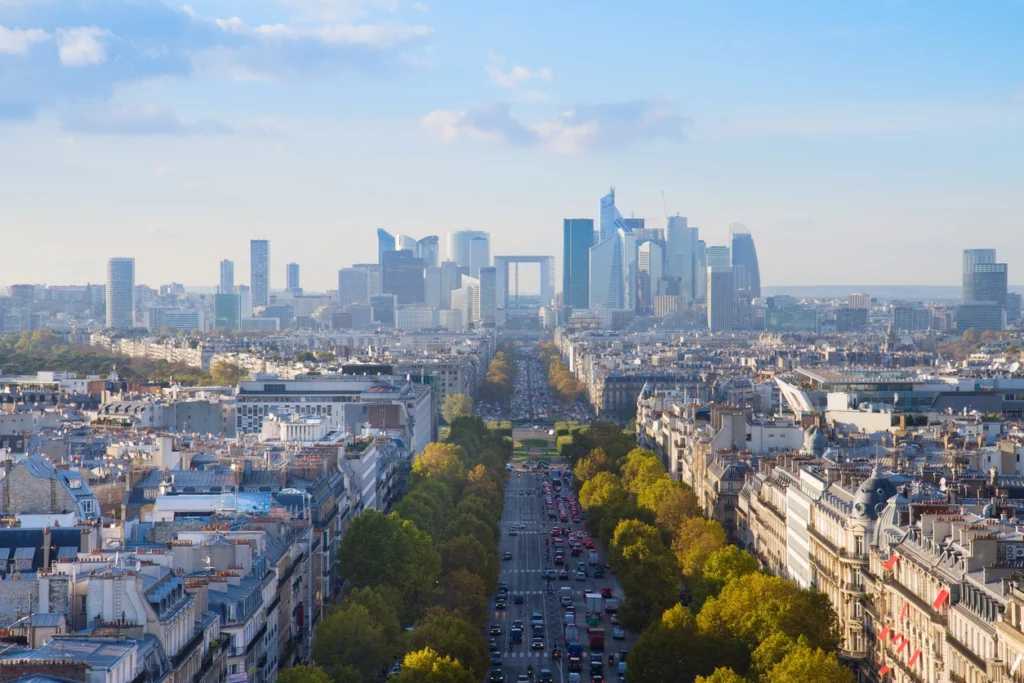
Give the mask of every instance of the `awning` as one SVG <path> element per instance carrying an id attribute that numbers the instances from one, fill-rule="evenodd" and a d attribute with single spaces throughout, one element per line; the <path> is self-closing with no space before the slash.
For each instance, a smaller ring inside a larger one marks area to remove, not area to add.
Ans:
<path id="1" fill-rule="evenodd" d="M 887 570 L 892 569 L 898 561 L 899 559 L 898 555 L 894 555 L 887 560 L 882 566 Z"/>
<path id="2" fill-rule="evenodd" d="M 949 593 L 947 589 L 942 589 L 938 594 L 935 600 L 932 604 L 934 609 L 939 609 L 942 605 L 948 601 L 949 597 Z"/>

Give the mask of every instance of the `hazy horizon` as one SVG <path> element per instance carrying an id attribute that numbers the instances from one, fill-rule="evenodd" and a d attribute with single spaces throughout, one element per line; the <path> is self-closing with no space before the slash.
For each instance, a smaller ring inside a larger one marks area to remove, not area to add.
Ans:
<path id="1" fill-rule="evenodd" d="M 418 237 L 471 227 L 492 233 L 492 254 L 552 253 L 560 279 L 562 218 L 598 216 L 598 199 L 614 184 L 620 211 L 663 228 L 665 213 L 686 215 L 709 245 L 726 244 L 730 222 L 746 224 L 756 241 L 764 287 L 836 282 L 959 285 L 962 248 L 995 247 L 1013 275 L 1024 263 L 1024 247 L 1016 238 L 1024 211 L 1020 160 L 1024 158 L 1024 52 L 1018 47 L 1024 4 L 1007 0 L 977 5 L 872 2 L 834 6 L 781 2 L 759 7 L 690 2 L 560 4 L 527 0 L 511 4 L 390 0 L 199 0 L 187 3 L 62 0 L 9 0 L 0 3 L 0 162 L 5 193 L 0 238 L 7 254 L 6 284 L 103 282 L 107 257 L 134 256 L 137 282 L 216 284 L 220 259 L 234 260 L 236 282 L 249 282 L 249 238 L 271 239 L 271 286 L 283 285 L 286 262 L 299 262 L 307 289 L 333 289 L 338 268 L 376 259 L 375 227 Z"/>

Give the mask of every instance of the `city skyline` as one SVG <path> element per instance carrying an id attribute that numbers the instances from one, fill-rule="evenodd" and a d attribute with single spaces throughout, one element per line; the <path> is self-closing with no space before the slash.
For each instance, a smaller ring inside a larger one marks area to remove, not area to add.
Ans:
<path id="1" fill-rule="evenodd" d="M 274 241 L 276 263 L 301 262 L 308 289 L 328 290 L 343 262 L 373 262 L 375 226 L 397 234 L 440 235 L 463 227 L 492 233 L 491 253 L 535 253 L 537 244 L 558 243 L 563 217 L 598 217 L 594 190 L 615 185 L 621 214 L 659 222 L 677 211 L 720 245 L 734 221 L 758 235 L 765 284 L 956 284 L 955 252 L 978 242 L 996 248 L 1010 265 L 1024 260 L 1024 248 L 1013 239 L 1024 204 L 1016 188 L 1024 145 L 1023 56 L 1015 44 L 1024 13 L 1020 3 L 992 2 L 980 13 L 965 7 L 876 2 L 854 6 L 812 7 L 790 1 L 762 8 L 726 8 L 697 3 L 659 3 L 646 13 L 612 3 L 596 3 L 587 14 L 532 1 L 501 8 L 467 3 L 290 2 L 191 2 L 187 10 L 154 1 L 91 4 L 71 1 L 1 4 L 0 136 L 6 168 L 5 248 L 23 253 L 46 248 L 46 266 L 20 258 L 10 266 L 10 282 L 101 282 L 110 242 L 134 257 L 145 281 L 207 282 L 222 258 L 237 261 L 239 282 L 247 277 L 243 243 L 257 235 Z M 821 258 L 820 245 L 844 244 L 844 259 Z M 691 60 L 670 46 L 685 26 Z M 290 239 L 298 229 L 318 246 Z M 601 50 L 613 36 L 620 50 Z"/>

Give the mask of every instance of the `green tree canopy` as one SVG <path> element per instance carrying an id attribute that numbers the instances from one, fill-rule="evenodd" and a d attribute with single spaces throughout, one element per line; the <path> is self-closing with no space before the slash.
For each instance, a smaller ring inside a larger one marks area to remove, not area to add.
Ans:
<path id="1" fill-rule="evenodd" d="M 223 386 L 231 386 L 236 385 L 249 377 L 249 372 L 244 368 L 236 364 L 223 360 L 217 360 L 212 363 L 210 370 L 211 381 L 216 385 Z"/>
<path id="2" fill-rule="evenodd" d="M 836 616 L 826 596 L 820 592 L 803 590 L 790 580 L 754 572 L 727 583 L 717 597 L 709 598 L 698 615 L 698 622 L 703 632 L 744 645 L 749 653 L 772 634 L 781 633 L 795 639 L 802 635 L 807 637 L 809 646 L 835 650 L 839 641 Z"/>
<path id="3" fill-rule="evenodd" d="M 468 621 L 459 614 L 434 607 L 428 614 L 407 636 L 407 649 L 411 652 L 429 648 L 444 656 L 450 657 L 475 673 L 477 680 L 481 679 L 488 669 L 489 657 L 487 644 L 483 637 L 479 626 Z"/>
<path id="4" fill-rule="evenodd" d="M 374 679 L 394 658 L 393 644 L 387 643 L 384 626 L 376 622 L 368 609 L 363 605 L 347 605 L 333 609 L 323 618 L 317 628 L 312 651 L 314 660 L 334 679 L 345 677 L 350 669 L 357 670 L 362 680 Z"/>
<path id="5" fill-rule="evenodd" d="M 679 565 L 683 575 L 689 582 L 694 582 L 700 578 L 705 564 L 712 553 L 726 545 L 726 537 L 724 529 L 717 521 L 700 518 L 685 518 L 681 524 L 676 534 L 673 547 Z"/>
<path id="6" fill-rule="evenodd" d="M 794 680 L 803 683 L 853 683 L 855 679 L 853 672 L 841 665 L 834 652 L 827 653 L 820 649 L 814 649 L 798 644 L 780 663 L 773 667 L 765 679 L 766 683 L 789 683 Z"/>
<path id="7" fill-rule="evenodd" d="M 465 569 L 459 569 L 453 572 L 441 574 L 440 583 L 440 595 L 438 603 L 442 607 L 460 615 L 463 619 L 475 624 L 482 624 L 487 620 L 489 613 L 487 591 L 483 579 L 479 576 Z"/>
<path id="8" fill-rule="evenodd" d="M 751 683 L 748 679 L 736 673 L 733 669 L 726 667 L 717 668 L 710 676 L 697 676 L 694 683 Z"/>
<path id="9" fill-rule="evenodd" d="M 474 405 L 471 397 L 465 394 L 457 393 L 453 393 L 446 396 L 442 404 L 442 416 L 449 425 L 457 418 L 471 416 L 473 412 Z"/>
<path id="10" fill-rule="evenodd" d="M 624 462 L 621 467 L 622 483 L 627 490 L 639 497 L 645 490 L 656 482 L 663 479 L 669 479 L 669 475 L 661 461 L 654 452 L 646 449 L 635 448 L 628 453 Z"/>
<path id="11" fill-rule="evenodd" d="M 396 515 L 385 516 L 373 510 L 365 512 L 353 521 L 342 540 L 339 564 L 340 571 L 355 587 L 384 586 L 394 588 L 402 598 L 402 618 L 406 621 L 418 614 L 432 597 L 435 580 L 440 570 L 440 556 L 434 548 L 430 537 L 418 529 L 412 522 L 403 520 Z"/>
<path id="12" fill-rule="evenodd" d="M 693 680 L 696 675 L 712 673 L 716 662 L 716 653 L 699 631 L 694 615 L 685 607 L 675 605 L 643 631 L 629 654 L 628 665 L 628 675 L 631 680 L 662 682 Z"/>
<path id="13" fill-rule="evenodd" d="M 704 565 L 701 576 L 694 587 L 694 596 L 700 605 L 708 597 L 718 594 L 726 584 L 745 575 L 754 573 L 758 571 L 758 562 L 751 554 L 732 545 L 726 545 L 711 553 Z"/>
<path id="14" fill-rule="evenodd" d="M 497 588 L 498 576 L 500 570 L 496 555 L 473 536 L 460 536 L 442 542 L 439 547 L 442 563 L 442 573 L 447 574 L 463 569 L 467 570 L 481 578 L 487 590 L 492 591 Z"/>
<path id="15" fill-rule="evenodd" d="M 587 456 L 580 459 L 573 468 L 574 479 L 581 484 L 593 478 L 599 472 L 610 472 L 613 468 L 613 463 L 602 448 L 596 448 L 590 452 Z"/>
<path id="16" fill-rule="evenodd" d="M 684 485 L 679 485 L 657 500 L 654 507 L 656 524 L 670 539 L 674 539 L 678 533 L 684 520 L 690 518 L 699 518 L 703 516 L 698 499 L 689 487 Z M 651 502 L 660 496 L 663 483 L 659 482 L 649 489 L 643 502 Z"/>
<path id="17" fill-rule="evenodd" d="M 324 669 L 318 666 L 314 666 L 296 665 L 285 669 L 281 669 L 278 673 L 277 680 L 281 683 L 333 683 L 332 679 L 328 676 Z"/>
<path id="18" fill-rule="evenodd" d="M 451 657 L 443 656 L 429 647 L 421 650 L 407 654 L 403 660 L 401 672 L 395 679 L 395 683 L 478 683 L 480 677 L 474 675 L 473 671 L 466 668 L 459 662 Z"/>

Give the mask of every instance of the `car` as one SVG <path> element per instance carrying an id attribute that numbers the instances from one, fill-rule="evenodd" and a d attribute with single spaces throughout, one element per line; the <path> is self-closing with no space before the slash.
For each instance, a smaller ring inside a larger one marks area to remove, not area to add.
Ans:
<path id="1" fill-rule="evenodd" d="M 530 683 L 530 679 L 528 675 L 524 674 L 520 674 L 517 678 L 517 683 Z"/>
<path id="2" fill-rule="evenodd" d="M 602 598 L 612 598 L 614 595 L 613 589 L 610 587 L 603 587 L 601 591 Z"/>
<path id="3" fill-rule="evenodd" d="M 513 600 L 514 604 L 523 604 L 524 600 L 523 595 L 519 593 L 518 593 L 514 595 Z"/>
<path id="4" fill-rule="evenodd" d="M 602 568 L 599 566 L 595 568 L 594 573 L 594 578 L 603 578 L 603 572 Z"/>
<path id="5" fill-rule="evenodd" d="M 505 683 L 505 677 L 500 669 L 495 669 L 490 672 L 488 683 Z"/>
<path id="6" fill-rule="evenodd" d="M 532 624 L 539 624 L 543 625 L 545 620 L 544 615 L 539 611 L 532 612 L 530 620 Z"/>
<path id="7" fill-rule="evenodd" d="M 591 683 L 604 683 L 605 679 L 601 673 L 596 673 L 591 675 Z"/>
<path id="8" fill-rule="evenodd" d="M 561 569 L 558 574 L 558 578 L 561 580 L 566 580 L 569 578 L 568 571 L 564 569 Z"/>
<path id="9" fill-rule="evenodd" d="M 501 625 L 497 623 L 492 623 L 489 631 L 490 635 L 496 636 L 501 635 L 502 631 Z"/>
<path id="10" fill-rule="evenodd" d="M 496 600 L 495 607 L 496 610 L 507 610 L 507 605 L 504 599 L 500 598 Z"/>
<path id="11" fill-rule="evenodd" d="M 595 653 L 591 653 L 590 666 L 593 668 L 603 668 L 603 658 L 601 654 Z"/>
<path id="12" fill-rule="evenodd" d="M 556 574 L 554 569 L 549 568 L 544 570 L 544 574 L 543 575 L 545 579 L 551 579 L 555 578 Z"/>
<path id="13" fill-rule="evenodd" d="M 625 640 L 625 634 L 624 630 L 620 627 L 616 626 L 612 631 L 612 638 L 616 640 Z"/>
<path id="14" fill-rule="evenodd" d="M 539 673 L 539 683 L 549 683 L 553 682 L 553 675 L 550 669 L 542 669 Z"/>
<path id="15" fill-rule="evenodd" d="M 627 661 L 627 657 L 629 653 L 629 649 L 621 649 L 619 657 L 620 661 L 624 662 Z"/>
<path id="16" fill-rule="evenodd" d="M 506 582 L 500 582 L 498 588 L 499 592 L 508 592 L 508 583 Z"/>
<path id="17" fill-rule="evenodd" d="M 523 627 L 523 622 L 521 619 L 517 619 L 513 621 L 511 628 L 514 629 L 520 629 L 520 631 Z"/>
<path id="18" fill-rule="evenodd" d="M 498 665 L 502 664 L 503 659 L 502 655 L 500 651 L 495 651 L 490 654 L 490 661 L 492 665 Z"/>
<path id="19" fill-rule="evenodd" d="M 570 607 L 573 603 L 571 596 L 563 595 L 560 601 L 562 606 L 566 608 Z"/>
<path id="20" fill-rule="evenodd" d="M 544 649 L 545 645 L 544 644 L 544 639 L 540 637 L 534 637 L 531 644 L 531 649 Z"/>
<path id="21" fill-rule="evenodd" d="M 619 625 L 620 623 L 619 619 L 617 614 L 612 614 L 610 618 L 610 623 L 613 625 Z"/>
<path id="22" fill-rule="evenodd" d="M 493 651 L 498 649 L 498 645 L 497 641 L 493 638 L 492 638 L 488 640 L 488 644 L 489 650 Z"/>
<path id="23" fill-rule="evenodd" d="M 510 536 L 517 536 L 518 534 L 518 530 L 514 527 L 509 529 L 508 534 Z"/>
<path id="24" fill-rule="evenodd" d="M 586 579 L 586 575 L 583 571 L 578 571 L 575 576 L 575 580 L 578 581 L 585 581 Z"/>
<path id="25" fill-rule="evenodd" d="M 504 561 L 508 561 L 512 560 L 512 553 L 507 551 L 502 553 L 501 559 Z"/>
<path id="26" fill-rule="evenodd" d="M 581 678 L 579 673 L 573 672 L 568 674 L 567 683 L 581 683 Z"/>

